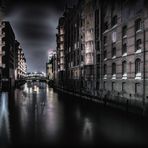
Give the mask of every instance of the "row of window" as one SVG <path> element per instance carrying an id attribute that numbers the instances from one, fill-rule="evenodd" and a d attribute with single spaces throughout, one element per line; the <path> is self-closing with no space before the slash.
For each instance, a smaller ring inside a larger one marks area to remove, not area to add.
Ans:
<path id="1" fill-rule="evenodd" d="M 122 53 L 123 57 L 125 55 L 127 55 L 127 37 L 126 39 L 127 35 L 127 26 L 124 26 L 122 29 Z M 135 43 L 135 52 L 137 53 L 141 52 L 142 48 L 142 39 L 137 39 Z M 137 19 L 135 22 L 135 24 L 136 32 L 140 30 L 141 30 L 142 27 L 142 23 L 141 19 Z M 108 58 L 107 57 L 107 52 L 105 48 L 105 47 L 107 43 L 107 36 L 105 36 L 103 37 L 104 49 L 104 59 Z M 116 57 L 116 46 L 115 42 L 113 43 L 112 44 L 112 57 Z"/>
<path id="2" fill-rule="evenodd" d="M 140 75 L 141 73 L 141 61 L 138 57 L 138 59 L 136 59 L 135 64 L 135 73 L 137 77 L 139 73 Z M 126 75 L 127 73 L 127 63 L 128 62 L 124 61 L 122 63 L 122 75 L 124 76 L 128 76 Z M 116 63 L 112 63 L 112 75 L 116 75 Z M 107 64 L 104 64 L 104 75 L 107 75 Z"/>
<path id="3" fill-rule="evenodd" d="M 135 52 L 137 53 L 141 52 L 142 48 L 142 41 L 143 40 L 139 39 L 137 41 L 136 39 L 136 43 L 135 47 L 136 45 L 135 50 L 136 48 Z M 127 56 L 127 43 L 124 43 L 122 46 L 122 54 L 124 57 L 125 53 Z M 112 45 L 112 57 L 116 57 L 116 47 L 114 42 Z M 104 59 L 108 58 L 107 57 L 107 52 L 105 48 L 104 50 Z"/>
<path id="4" fill-rule="evenodd" d="M 141 84 L 139 83 L 135 83 L 135 94 L 140 94 L 141 92 Z M 122 92 L 128 92 L 127 83 L 126 82 L 122 82 Z M 111 87 L 112 91 L 115 91 L 116 90 L 115 85 L 116 87 L 116 83 L 114 82 L 113 81 Z M 107 86 L 107 82 L 104 82 L 104 89 L 108 89 L 106 88 Z"/>
<path id="5" fill-rule="evenodd" d="M 135 30 L 136 32 L 142 29 L 142 22 L 141 18 L 138 18 L 135 22 Z M 117 15 L 116 15 L 112 17 L 111 23 L 111 27 L 115 27 L 113 26 L 117 25 L 117 18 L 118 20 Z M 109 29 L 109 25 L 107 20 L 105 23 L 104 21 L 104 31 L 105 31 Z M 123 36 L 125 36 L 127 31 L 127 26 L 125 26 L 122 28 L 122 32 Z"/>

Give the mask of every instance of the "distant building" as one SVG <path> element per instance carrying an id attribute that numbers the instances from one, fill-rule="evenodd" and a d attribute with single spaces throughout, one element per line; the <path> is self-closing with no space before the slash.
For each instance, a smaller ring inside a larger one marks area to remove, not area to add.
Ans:
<path id="1" fill-rule="evenodd" d="M 64 47 L 64 36 L 65 32 L 64 27 L 64 17 L 62 17 L 59 19 L 59 23 L 57 28 L 58 32 L 56 35 L 57 45 L 57 70 L 58 80 L 57 80 L 60 85 L 63 86 L 63 83 L 65 75 L 65 56 L 64 52 L 65 54 Z"/>
<path id="2" fill-rule="evenodd" d="M 15 41 L 15 79 L 17 80 L 25 78 L 27 71 L 27 67 L 25 55 L 22 48 L 20 47 L 20 43 L 17 41 Z"/>
<path id="3" fill-rule="evenodd" d="M 53 56 L 52 64 L 53 76 L 54 86 L 58 86 L 57 77 L 58 72 L 57 69 L 58 69 L 57 66 L 57 53 L 55 52 L 54 51 Z"/>
<path id="4" fill-rule="evenodd" d="M 48 80 L 53 80 L 54 76 L 53 78 L 53 60 L 54 52 L 52 51 L 50 52 L 49 53 L 48 58 L 48 62 L 46 64 L 46 76 Z"/>

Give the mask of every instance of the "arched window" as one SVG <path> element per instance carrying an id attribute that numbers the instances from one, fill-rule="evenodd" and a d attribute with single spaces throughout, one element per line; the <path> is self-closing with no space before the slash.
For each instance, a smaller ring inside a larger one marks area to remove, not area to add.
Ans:
<path id="1" fill-rule="evenodd" d="M 116 73 L 116 64 L 114 62 L 112 65 L 112 75 L 115 75 Z"/>
<path id="2" fill-rule="evenodd" d="M 127 52 L 127 44 L 126 43 L 122 45 L 122 54 L 128 53 Z"/>
<path id="3" fill-rule="evenodd" d="M 142 20 L 140 18 L 136 20 L 135 23 L 135 30 L 136 32 L 142 29 Z"/>
<path id="4" fill-rule="evenodd" d="M 136 42 L 136 51 L 143 49 L 142 48 L 142 40 L 140 39 L 139 38 Z"/>
<path id="5" fill-rule="evenodd" d="M 135 64 L 135 74 L 141 73 L 141 60 L 140 59 L 136 59 Z"/>
<path id="6" fill-rule="evenodd" d="M 107 73 L 107 66 L 108 65 L 104 64 L 104 75 L 108 74 Z"/>
<path id="7" fill-rule="evenodd" d="M 128 62 L 124 61 L 122 63 L 122 75 L 126 74 L 127 72 L 127 63 Z"/>
<path id="8" fill-rule="evenodd" d="M 117 24 L 117 16 L 116 14 L 113 18 L 112 16 L 112 21 L 111 24 L 112 22 L 112 27 Z"/>
<path id="9" fill-rule="evenodd" d="M 125 37 L 127 34 L 127 26 L 125 25 L 122 29 L 122 37 Z"/>

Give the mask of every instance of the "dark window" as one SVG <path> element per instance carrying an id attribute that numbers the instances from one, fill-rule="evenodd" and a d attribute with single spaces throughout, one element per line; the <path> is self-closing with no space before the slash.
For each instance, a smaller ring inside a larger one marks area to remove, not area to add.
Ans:
<path id="1" fill-rule="evenodd" d="M 100 49 L 99 45 L 99 41 L 96 41 L 96 50 L 99 51 Z"/>
<path id="2" fill-rule="evenodd" d="M 127 26 L 124 26 L 122 29 L 122 37 L 125 37 L 127 34 Z"/>
<path id="3" fill-rule="evenodd" d="M 112 91 L 115 91 L 115 82 L 112 82 Z"/>
<path id="4" fill-rule="evenodd" d="M 108 22 L 105 22 L 104 25 L 104 31 L 108 29 Z"/>
<path id="5" fill-rule="evenodd" d="M 141 19 L 137 19 L 135 22 L 135 31 L 141 30 L 142 28 L 142 23 Z"/>
<path id="6" fill-rule="evenodd" d="M 138 39 L 136 42 L 136 51 L 141 49 L 142 47 L 142 43 L 141 39 Z"/>
<path id="7" fill-rule="evenodd" d="M 125 44 L 127 43 L 123 44 L 122 49 L 122 54 L 128 53 L 127 52 L 127 44 Z"/>
<path id="8" fill-rule="evenodd" d="M 104 44 L 108 43 L 107 42 L 107 36 L 104 36 L 103 41 Z"/>
<path id="9" fill-rule="evenodd" d="M 112 57 L 116 56 L 116 47 L 113 47 L 112 50 Z"/>
<path id="10" fill-rule="evenodd" d="M 81 62 L 83 62 L 84 61 L 83 56 L 82 54 L 81 56 Z"/>
<path id="11" fill-rule="evenodd" d="M 135 74 L 140 73 L 141 73 L 141 60 L 139 59 L 138 58 L 135 62 Z"/>
<path id="12" fill-rule="evenodd" d="M 108 51 L 104 50 L 104 59 L 108 58 L 107 57 L 107 52 Z"/>
<path id="13" fill-rule="evenodd" d="M 100 54 L 97 54 L 97 63 L 100 63 Z"/>
<path id="14" fill-rule="evenodd" d="M 125 60 L 123 63 L 122 61 L 122 74 L 125 74 L 127 71 L 127 64 Z"/>
<path id="15" fill-rule="evenodd" d="M 122 84 L 122 91 L 125 92 L 126 92 L 126 83 L 124 81 Z"/>
<path id="16" fill-rule="evenodd" d="M 104 82 L 104 89 L 106 89 L 106 82 Z"/>
<path id="17" fill-rule="evenodd" d="M 112 75 L 116 74 L 116 64 L 114 62 L 112 65 Z"/>
<path id="18" fill-rule="evenodd" d="M 135 94 L 140 94 L 141 92 L 141 87 L 140 83 L 136 83 L 135 86 Z"/>
<path id="19" fill-rule="evenodd" d="M 117 15 L 115 15 L 112 19 L 112 27 L 117 24 Z"/>
<path id="20" fill-rule="evenodd" d="M 105 63 L 104 68 L 104 75 L 108 74 L 107 73 L 107 65 Z"/>

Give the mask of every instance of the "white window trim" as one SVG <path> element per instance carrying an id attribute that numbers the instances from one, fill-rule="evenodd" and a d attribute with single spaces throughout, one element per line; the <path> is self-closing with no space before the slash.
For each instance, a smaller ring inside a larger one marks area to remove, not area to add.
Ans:
<path id="1" fill-rule="evenodd" d="M 116 57 L 117 56 L 113 56 L 112 59 L 115 59 Z"/>
<path id="2" fill-rule="evenodd" d="M 136 52 L 137 54 L 142 52 L 142 49 L 138 49 Z"/>
<path id="3" fill-rule="evenodd" d="M 122 55 L 123 57 L 127 56 L 127 52 Z"/>
<path id="4" fill-rule="evenodd" d="M 108 59 L 106 58 L 103 60 L 106 61 Z"/>
<path id="5" fill-rule="evenodd" d="M 124 73 L 122 77 L 122 79 L 127 79 L 127 73 Z"/>
<path id="6" fill-rule="evenodd" d="M 135 79 L 138 79 L 136 80 L 141 79 L 142 79 L 142 74 L 141 73 L 137 73 Z"/>
<path id="7" fill-rule="evenodd" d="M 112 26 L 112 29 L 116 28 L 118 25 L 119 24 L 114 24 L 116 25 Z"/>
<path id="8" fill-rule="evenodd" d="M 125 35 L 124 34 L 123 39 L 127 38 L 127 35 Z"/>
<path id="9" fill-rule="evenodd" d="M 104 79 L 107 79 L 107 74 L 105 74 L 104 77 Z"/>
<path id="10" fill-rule="evenodd" d="M 138 33 L 142 31 L 142 28 L 141 28 L 137 30 L 136 33 Z"/>
<path id="11" fill-rule="evenodd" d="M 113 74 L 112 77 L 112 79 L 116 79 L 116 74 Z"/>

